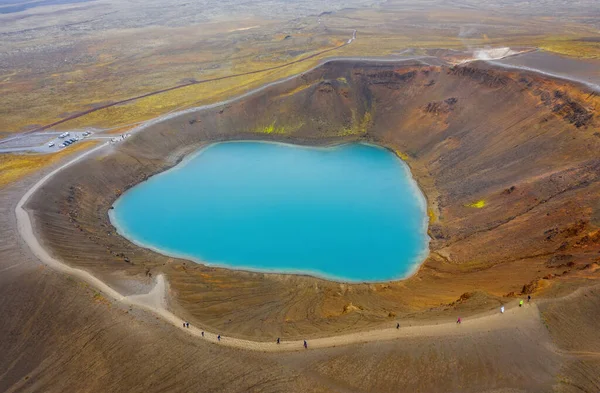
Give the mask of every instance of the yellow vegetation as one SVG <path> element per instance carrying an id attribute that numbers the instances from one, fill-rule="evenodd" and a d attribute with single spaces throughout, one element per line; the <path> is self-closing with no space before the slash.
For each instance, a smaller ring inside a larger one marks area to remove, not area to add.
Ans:
<path id="1" fill-rule="evenodd" d="M 429 208 L 427 212 L 429 219 L 429 221 L 430 223 L 435 221 L 436 218 L 434 210 L 431 208 Z"/>
<path id="2" fill-rule="evenodd" d="M 398 150 L 394 150 L 395 154 L 401 159 L 404 161 L 407 161 L 409 157 L 408 156 L 408 155 Z"/>
<path id="3" fill-rule="evenodd" d="M 362 133 L 366 133 L 371 126 L 372 124 L 372 116 L 371 112 L 366 112 L 363 117 L 359 124 L 359 132 Z"/>
<path id="4" fill-rule="evenodd" d="M 366 133 L 372 124 L 372 116 L 371 112 L 367 112 L 359 119 L 357 114 L 355 110 L 352 110 L 352 122 L 351 126 L 344 129 L 340 132 L 340 135 L 345 136 L 351 135 L 362 134 Z"/>
<path id="5" fill-rule="evenodd" d="M 486 205 L 486 201 L 484 200 L 481 200 L 477 201 L 467 205 L 469 207 L 475 208 L 479 209 L 485 207 Z"/>
<path id="6" fill-rule="evenodd" d="M 562 38 L 548 38 L 541 41 L 537 46 L 542 49 L 560 54 L 578 58 L 600 59 L 600 41 L 587 41 L 580 39 L 566 38 Z"/>
<path id="7" fill-rule="evenodd" d="M 43 155 L 35 154 L 4 154 L 0 155 L 0 187 L 3 187 L 42 168 L 54 163 L 64 157 L 95 145 L 98 142 L 92 141 L 85 141 L 63 150 L 55 154 Z"/>
<path id="8" fill-rule="evenodd" d="M 271 123 L 271 124 L 264 127 L 260 127 L 252 131 L 256 133 L 267 134 L 292 134 L 300 129 L 305 123 L 302 122 L 295 124 L 289 124 L 285 126 L 276 126 L 275 122 Z"/>
<path id="9" fill-rule="evenodd" d="M 305 90 L 313 86 L 318 82 L 312 84 L 300 86 L 290 91 L 280 95 L 279 97 L 282 98 L 288 97 Z"/>
<path id="10" fill-rule="evenodd" d="M 283 127 L 275 127 L 275 122 L 274 122 L 268 126 L 261 128 L 257 129 L 256 131 L 257 133 L 270 134 L 284 134 L 285 132 L 285 128 Z"/>

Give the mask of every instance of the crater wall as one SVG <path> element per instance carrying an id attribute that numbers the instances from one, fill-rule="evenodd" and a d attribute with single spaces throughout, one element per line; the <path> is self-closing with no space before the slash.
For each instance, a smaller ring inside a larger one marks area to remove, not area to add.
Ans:
<path id="1" fill-rule="evenodd" d="M 66 263 L 87 269 L 123 291 L 131 280 L 148 281 L 153 274 L 166 273 L 170 286 L 170 304 L 176 313 L 207 329 L 248 338 L 299 337 L 333 334 L 342 331 L 364 329 L 400 318 L 416 320 L 459 310 L 465 315 L 498 305 L 503 296 L 534 292 L 549 293 L 556 282 L 597 279 L 592 266 L 600 261 L 600 238 L 597 203 L 600 192 L 600 136 L 597 116 L 600 98 L 580 87 L 528 73 L 494 69 L 482 62 L 450 68 L 410 62 L 398 63 L 331 61 L 298 77 L 218 107 L 184 114 L 151 126 L 128 139 L 63 170 L 32 197 L 28 206 L 33 216 L 36 230 L 45 246 Z M 427 198 L 430 218 L 431 253 L 415 276 L 403 281 L 377 284 L 343 284 L 302 276 L 255 273 L 214 268 L 168 257 L 137 247 L 118 235 L 108 220 L 108 209 L 125 190 L 178 163 L 187 154 L 209 142 L 241 139 L 260 139 L 314 145 L 361 141 L 380 144 L 395 151 L 409 166 Z"/>

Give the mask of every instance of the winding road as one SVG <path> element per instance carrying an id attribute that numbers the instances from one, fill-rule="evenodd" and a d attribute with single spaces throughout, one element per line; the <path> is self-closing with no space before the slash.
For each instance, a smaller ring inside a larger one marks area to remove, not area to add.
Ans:
<path id="1" fill-rule="evenodd" d="M 580 78 L 573 77 L 566 75 L 553 72 L 546 71 L 535 68 L 519 65 L 504 64 L 499 61 L 493 60 L 484 60 L 488 63 L 500 67 L 509 69 L 513 69 L 525 71 L 532 72 L 544 75 L 557 79 L 575 83 L 583 85 L 596 92 L 600 94 L 600 85 Z"/>

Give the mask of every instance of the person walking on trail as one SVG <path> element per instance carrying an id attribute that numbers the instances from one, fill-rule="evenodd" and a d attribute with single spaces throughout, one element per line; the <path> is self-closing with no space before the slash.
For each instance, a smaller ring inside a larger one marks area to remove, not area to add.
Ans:
<path id="1" fill-rule="evenodd" d="M 457 324 L 461 324 L 461 317 L 458 317 L 456 324 L 457 322 Z"/>
<path id="2" fill-rule="evenodd" d="M 277 338 L 277 344 L 280 344 L 280 338 Z"/>
<path id="3" fill-rule="evenodd" d="M 202 331 L 201 334 L 202 337 L 204 337 L 204 331 Z"/>
<path id="4" fill-rule="evenodd" d="M 400 325 L 398 322 L 396 328 L 397 329 L 401 328 L 400 327 Z"/>
<path id="5" fill-rule="evenodd" d="M 531 300 L 531 295 L 528 295 L 528 304 Z"/>
<path id="6" fill-rule="evenodd" d="M 185 328 L 186 327 L 186 323 L 184 321 L 183 323 L 183 327 Z"/>
<path id="7" fill-rule="evenodd" d="M 501 306 L 500 310 L 502 314 L 504 313 L 505 309 L 505 307 L 503 306 Z"/>
<path id="8" fill-rule="evenodd" d="M 308 341 L 304 340 L 304 348 L 307 349 L 308 345 L 307 346 L 307 342 Z"/>
<path id="9" fill-rule="evenodd" d="M 189 328 L 189 324 L 190 326 L 189 322 L 186 322 L 186 328 Z"/>
<path id="10" fill-rule="evenodd" d="M 524 303 L 524 301 L 522 300 L 520 300 L 519 305 L 519 307 L 522 307 Z"/>
<path id="11" fill-rule="evenodd" d="M 221 337 L 219 334 L 217 338 L 220 343 Z"/>

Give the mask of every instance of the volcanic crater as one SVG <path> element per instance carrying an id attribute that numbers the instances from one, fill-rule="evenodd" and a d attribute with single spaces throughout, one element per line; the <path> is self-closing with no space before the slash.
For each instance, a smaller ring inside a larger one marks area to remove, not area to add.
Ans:
<path id="1" fill-rule="evenodd" d="M 282 336 L 292 338 L 322 336 L 374 327 L 400 317 L 413 320 L 439 318 L 458 309 L 465 316 L 501 305 L 503 298 L 532 293 L 552 297 L 567 283 L 596 279 L 600 257 L 600 162 L 597 112 L 600 108 L 600 97 L 585 87 L 530 72 L 499 69 L 481 61 L 455 66 L 428 65 L 417 61 L 391 62 L 334 60 L 302 74 L 218 106 L 189 111 L 147 126 L 127 139 L 70 165 L 46 182 L 27 204 L 37 234 L 49 252 L 69 265 L 86 269 L 126 295 L 132 280 L 149 283 L 152 277 L 162 272 L 169 282 L 169 306 L 175 313 L 203 327 L 231 335 L 259 340 Z M 346 284 L 306 276 L 239 271 L 202 265 L 166 256 L 138 247 L 117 234 L 107 215 L 116 199 L 126 190 L 171 167 L 205 144 L 229 140 L 266 140 L 308 145 L 327 145 L 355 141 L 374 143 L 390 149 L 407 163 L 428 201 L 430 253 L 416 274 L 405 280 L 384 283 Z"/>

